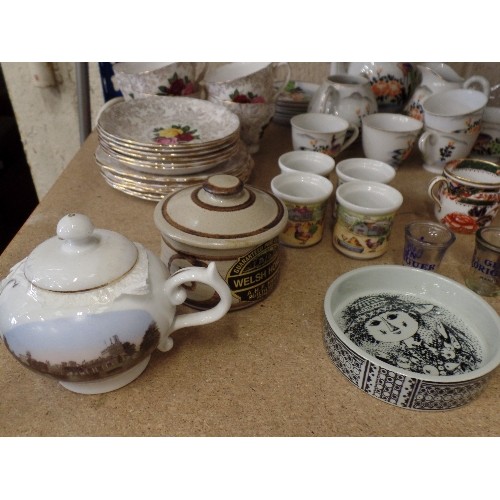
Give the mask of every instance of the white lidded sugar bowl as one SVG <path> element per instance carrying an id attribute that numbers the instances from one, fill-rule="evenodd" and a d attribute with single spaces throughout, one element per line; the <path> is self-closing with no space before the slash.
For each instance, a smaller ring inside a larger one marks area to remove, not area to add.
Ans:
<path id="1" fill-rule="evenodd" d="M 81 214 L 68 214 L 60 220 L 57 226 L 57 235 L 38 245 L 30 255 L 15 265 L 0 285 L 0 333 L 7 348 L 20 363 L 34 371 L 58 380 L 64 387 L 74 392 L 86 394 L 98 394 L 118 389 L 134 380 L 144 371 L 154 350 L 167 351 L 174 345 L 170 334 L 181 328 L 210 323 L 223 317 L 231 307 L 231 294 L 226 282 L 219 276 L 214 263 L 206 268 L 186 268 L 170 276 L 161 260 L 140 244 L 129 240 L 117 232 L 95 228 L 89 218 Z M 176 306 L 184 302 L 186 295 L 183 283 L 201 282 L 214 288 L 221 300 L 209 310 L 176 315 Z"/>

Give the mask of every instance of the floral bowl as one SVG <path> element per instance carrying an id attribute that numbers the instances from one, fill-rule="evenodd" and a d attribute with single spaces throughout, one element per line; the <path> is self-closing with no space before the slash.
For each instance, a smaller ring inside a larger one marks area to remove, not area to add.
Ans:
<path id="1" fill-rule="evenodd" d="M 328 288 L 324 301 L 324 337 L 326 350 L 332 361 L 347 379 L 371 396 L 401 408 L 420 410 L 446 410 L 459 407 L 473 400 L 483 389 L 491 372 L 500 364 L 500 317 L 486 301 L 466 287 L 446 277 L 429 271 L 394 265 L 375 265 L 356 269 L 342 275 Z"/>
<path id="2" fill-rule="evenodd" d="M 113 65 L 114 80 L 126 100 L 135 98 L 141 94 L 148 94 L 170 96 L 191 96 L 200 91 L 200 81 L 206 69 L 206 63 L 199 64 L 191 62 L 121 62 Z"/>

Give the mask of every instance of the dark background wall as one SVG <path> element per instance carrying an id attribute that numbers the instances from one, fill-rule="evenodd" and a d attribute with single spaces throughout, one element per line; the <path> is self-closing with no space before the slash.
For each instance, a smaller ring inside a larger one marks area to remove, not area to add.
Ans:
<path id="1" fill-rule="evenodd" d="M 38 203 L 38 199 L 24 152 L 15 117 L 9 98 L 2 72 L 0 66 L 0 253 L 4 250 L 13 237 L 26 220 Z"/>

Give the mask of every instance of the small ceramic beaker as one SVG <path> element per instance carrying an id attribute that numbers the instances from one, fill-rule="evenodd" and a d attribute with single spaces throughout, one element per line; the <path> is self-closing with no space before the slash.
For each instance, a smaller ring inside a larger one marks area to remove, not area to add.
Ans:
<path id="1" fill-rule="evenodd" d="M 357 259 L 371 259 L 381 256 L 387 251 L 394 218 L 403 201 L 403 195 L 393 187 L 381 183 L 355 180 L 340 185 L 336 190 L 337 210 L 337 217 L 333 232 L 333 246 L 346 256 Z"/>
<path id="2" fill-rule="evenodd" d="M 326 177 L 309 173 L 282 173 L 272 179 L 271 184 L 272 193 L 283 202 L 288 212 L 288 221 L 286 227 L 280 235 L 280 242 L 286 246 L 303 248 L 312 246 L 320 242 L 323 235 L 326 210 L 330 197 L 333 191 L 333 184 Z"/>
<path id="3" fill-rule="evenodd" d="M 489 296 L 496 296 L 500 295 L 500 227 L 491 227 L 482 228 L 477 231 L 475 237 L 475 247 L 469 272 L 465 280 L 466 285 L 475 292 L 480 295 Z"/>
<path id="4" fill-rule="evenodd" d="M 338 181 L 338 185 L 355 180 L 359 180 L 380 182 L 384 184 L 389 184 L 395 177 L 396 171 L 391 165 L 377 160 L 366 158 L 350 158 L 341 161 L 336 165 L 335 170 Z"/>
<path id="5" fill-rule="evenodd" d="M 351 158 L 340 161 L 336 166 L 337 187 L 346 182 L 358 180 L 379 182 L 385 184 L 389 184 L 394 178 L 396 174 L 396 170 L 389 164 L 376 160 L 365 158 Z M 333 217 L 337 218 L 338 202 L 335 200 L 333 211 Z"/>
<path id="6" fill-rule="evenodd" d="M 435 222 L 421 221 L 415 221 L 405 226 L 405 244 L 403 254 L 403 265 L 409 267 L 436 272 L 446 252 L 457 238 L 446 226 Z"/>
<path id="7" fill-rule="evenodd" d="M 415 143 L 423 127 L 423 123 L 418 120 L 412 118 L 401 114 L 391 113 L 377 113 L 365 116 L 362 120 L 362 143 L 363 151 L 366 157 L 378 160 L 387 163 L 397 169 L 407 157 L 408 158 L 412 151 Z"/>
<path id="8" fill-rule="evenodd" d="M 301 151 L 290 151 L 281 155 L 278 160 L 279 167 L 282 173 L 312 173 L 328 177 L 335 167 L 335 160 L 331 157 L 322 153 L 311 151 Z"/>
<path id="9" fill-rule="evenodd" d="M 474 234 L 479 228 L 489 226 L 497 213 L 500 205 L 500 165 L 483 160 L 469 159 L 463 159 L 447 163 L 442 174 L 433 178 L 428 187 L 428 195 L 435 202 L 434 211 L 436 219 L 454 232 L 464 234 Z"/>
<path id="10" fill-rule="evenodd" d="M 290 121 L 292 130 L 292 141 L 294 150 L 307 150 L 320 152 L 335 157 L 341 152 L 351 145 L 359 137 L 359 128 L 355 125 L 337 116 L 323 113 L 304 113 L 292 117 Z"/>

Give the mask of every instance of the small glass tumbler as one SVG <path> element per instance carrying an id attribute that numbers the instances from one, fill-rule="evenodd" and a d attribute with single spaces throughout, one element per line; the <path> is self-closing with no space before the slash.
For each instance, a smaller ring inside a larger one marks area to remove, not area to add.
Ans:
<path id="1" fill-rule="evenodd" d="M 471 264 L 471 268 L 465 280 L 466 285 L 475 292 L 484 296 L 496 296 L 500 295 L 500 227 L 487 226 L 478 230 L 475 235 L 475 247 Z"/>
<path id="2" fill-rule="evenodd" d="M 454 242 L 456 238 L 452 231 L 445 226 L 436 222 L 420 221 L 416 221 L 405 226 L 405 242 L 403 258 L 403 265 L 416 268 L 436 272 L 447 250 Z"/>

